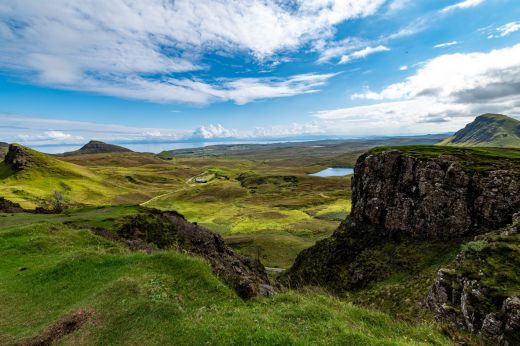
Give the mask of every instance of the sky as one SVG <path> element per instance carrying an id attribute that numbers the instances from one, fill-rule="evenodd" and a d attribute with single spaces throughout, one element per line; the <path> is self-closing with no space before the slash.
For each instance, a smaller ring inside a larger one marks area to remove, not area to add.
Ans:
<path id="1" fill-rule="evenodd" d="M 325 138 L 442 133 L 458 130 L 480 113 L 493 112 L 520 117 L 520 4 L 515 0 L 194 0 L 1 0 L 0 5 L 0 140 L 35 146 L 74 145 L 94 139 L 115 143 L 157 143 L 174 141 L 242 139 L 253 140 L 271 140 L 279 138 Z"/>

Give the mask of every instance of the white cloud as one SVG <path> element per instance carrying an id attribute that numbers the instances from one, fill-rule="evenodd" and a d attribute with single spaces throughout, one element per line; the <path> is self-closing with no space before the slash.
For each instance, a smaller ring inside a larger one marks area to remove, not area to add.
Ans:
<path id="1" fill-rule="evenodd" d="M 22 141 L 29 141 L 50 142 L 65 143 L 73 141 L 81 140 L 85 139 L 82 136 L 74 135 L 60 131 L 50 130 L 52 131 L 44 131 L 43 134 L 29 134 L 25 133 L 19 134 L 16 137 Z"/>
<path id="2" fill-rule="evenodd" d="M 460 2 L 459 2 L 449 6 L 443 8 L 440 12 L 443 13 L 447 13 L 460 9 L 465 9 L 475 7 L 479 5 L 485 1 L 486 0 L 465 0 Z"/>
<path id="3" fill-rule="evenodd" d="M 0 114 L 0 137 L 2 141 L 11 142 L 20 142 L 24 144 L 40 144 L 44 145 L 56 143 L 81 143 L 89 139 L 96 139 L 104 141 L 123 141 L 130 140 L 134 141 L 145 140 L 167 139 L 171 140 L 182 139 L 189 135 L 192 131 L 182 130 L 148 128 L 138 128 L 112 124 L 102 124 L 87 122 L 30 117 L 18 115 Z"/>
<path id="4" fill-rule="evenodd" d="M 222 89 L 219 82 L 209 81 L 212 85 L 194 79 L 180 81 L 171 75 L 176 73 L 209 69 L 201 60 L 204 53 L 219 52 L 232 55 L 238 52 L 249 54 L 259 61 L 281 61 L 276 55 L 282 52 L 294 50 L 309 42 L 329 39 L 336 25 L 346 20 L 368 16 L 376 12 L 386 0 L 294 0 L 289 4 L 276 0 L 229 1 L 223 0 L 132 1 L 118 0 L 107 1 L 89 0 L 84 1 L 62 0 L 47 1 L 31 0 L 5 0 L 0 7 L 0 39 L 2 46 L 0 53 L 0 68 L 14 71 L 42 84 L 62 88 L 86 90 L 119 96 L 144 94 L 142 99 L 203 103 L 209 100 L 227 100 L 214 95 L 229 92 Z M 164 78 L 152 78 L 148 75 L 162 76 Z"/>
<path id="5" fill-rule="evenodd" d="M 406 71 L 410 68 L 406 65 L 402 66 L 398 69 L 401 71 Z"/>
<path id="6" fill-rule="evenodd" d="M 342 56 L 349 52 L 361 49 L 362 47 L 366 47 L 368 43 L 361 39 L 356 37 L 348 37 L 344 39 L 336 42 L 326 43 L 323 41 L 318 42 L 314 49 L 320 53 L 320 55 L 317 61 L 318 64 L 324 63 L 334 59 Z"/>
<path id="7" fill-rule="evenodd" d="M 495 29 L 497 33 L 495 34 L 490 34 L 489 33 L 488 38 L 492 39 L 490 38 L 504 37 L 509 35 L 520 30 L 520 22 L 510 22 L 506 24 Z"/>
<path id="8" fill-rule="evenodd" d="M 343 55 L 340 59 L 339 64 L 345 64 L 350 62 L 353 60 L 364 58 L 370 55 L 381 52 L 385 52 L 391 50 L 387 47 L 382 45 L 381 45 L 374 47 L 370 47 L 370 46 L 360 50 L 354 52 L 347 55 Z"/>
<path id="9" fill-rule="evenodd" d="M 380 92 L 367 92 L 354 95 L 354 98 L 375 100 L 409 98 L 421 96 L 435 97 L 435 98 L 452 102 L 459 102 L 468 101 L 475 102 L 508 97 L 518 97 L 520 80 L 520 44 L 510 47 L 491 51 L 487 53 L 450 54 L 440 56 L 429 61 L 413 75 L 409 77 L 403 82 L 393 84 L 385 88 Z"/>
<path id="10" fill-rule="evenodd" d="M 389 11 L 394 12 L 404 9 L 406 7 L 410 5 L 411 0 L 395 0 L 391 2 L 389 6 Z"/>
<path id="11" fill-rule="evenodd" d="M 62 141 L 65 140 L 81 140 L 84 138 L 81 136 L 75 136 L 71 134 L 65 133 L 61 131 L 46 131 L 45 134 L 49 139 L 54 140 Z"/>
<path id="12" fill-rule="evenodd" d="M 353 99 L 380 101 L 381 103 L 371 105 L 322 111 L 315 114 L 317 118 L 330 120 L 337 119 L 354 123 L 365 122 L 374 126 L 374 130 L 386 123 L 389 129 L 415 128 L 425 130 L 428 124 L 436 123 L 440 126 L 435 131 L 455 129 L 470 117 L 487 112 L 503 113 L 513 115 L 520 113 L 520 43 L 511 47 L 484 52 L 461 54 L 448 54 L 437 57 L 425 63 L 411 76 L 401 82 L 392 84 L 377 92 L 368 89 L 363 92 L 352 95 Z"/>
<path id="13" fill-rule="evenodd" d="M 451 46 L 459 44 L 459 42 L 457 41 L 449 41 L 451 42 L 447 42 L 434 45 L 433 48 L 442 48 Z"/>
<path id="14" fill-rule="evenodd" d="M 235 130 L 230 130 L 225 128 L 220 124 L 215 125 L 203 126 L 198 128 L 193 132 L 192 137 L 195 139 L 207 139 L 222 138 L 226 138 L 239 137 L 240 133 Z"/>
<path id="15" fill-rule="evenodd" d="M 159 103 L 180 102 L 198 104 L 205 104 L 217 101 L 231 101 L 241 105 L 260 99 L 286 97 L 317 92 L 321 86 L 325 85 L 329 79 L 337 74 L 302 74 L 279 78 L 272 77 L 258 78 L 219 79 L 209 82 L 199 80 L 167 78 L 158 81 L 139 77 L 128 77 L 120 78 L 114 77 L 108 80 L 104 79 L 100 80 L 88 77 L 83 79 L 81 85 L 69 87 L 76 90 L 89 91 L 131 99 L 142 99 Z"/>

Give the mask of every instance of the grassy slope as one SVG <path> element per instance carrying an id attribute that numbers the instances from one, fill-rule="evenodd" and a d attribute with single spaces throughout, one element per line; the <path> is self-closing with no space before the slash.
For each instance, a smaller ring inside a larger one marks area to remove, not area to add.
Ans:
<path id="1" fill-rule="evenodd" d="M 0 163 L 0 179 L 2 179 L 0 187 L 0 195 L 6 198 L 19 203 L 28 208 L 33 208 L 46 199 L 55 191 L 61 191 L 67 200 L 73 203 L 81 203 L 94 205 L 110 202 L 113 197 L 128 190 L 126 181 L 115 178 L 109 180 L 106 176 L 97 174 L 88 168 L 63 161 L 39 152 L 25 148 L 29 155 L 30 165 L 20 172 L 11 172 L 5 163 Z"/>
<path id="2" fill-rule="evenodd" d="M 513 147 L 520 148 L 520 121 L 504 115 L 496 114 L 486 114 L 477 117 L 475 121 L 469 124 L 464 128 L 459 131 L 452 136 L 440 142 L 439 145 L 471 146 L 490 147 Z"/>
<path id="3" fill-rule="evenodd" d="M 138 252 L 131 252 L 119 244 L 94 235 L 86 230 L 68 228 L 54 220 L 29 225 L 17 224 L 12 219 L 11 226 L 0 226 L 0 256 L 6 260 L 0 262 L 0 294 L 2 298 L 0 313 L 0 343 L 7 344 L 25 339 L 42 332 L 66 314 L 80 310 L 92 312 L 92 318 L 78 331 L 60 340 L 62 345 L 142 345 L 167 344 L 190 345 L 210 344 L 215 345 L 309 345 L 386 345 L 449 344 L 430 326 L 413 326 L 394 321 L 386 315 L 356 307 L 319 292 L 289 292 L 244 303 L 214 276 L 204 261 L 171 251 L 157 252 L 151 255 Z M 98 215 L 94 219 L 99 221 L 102 217 Z"/>

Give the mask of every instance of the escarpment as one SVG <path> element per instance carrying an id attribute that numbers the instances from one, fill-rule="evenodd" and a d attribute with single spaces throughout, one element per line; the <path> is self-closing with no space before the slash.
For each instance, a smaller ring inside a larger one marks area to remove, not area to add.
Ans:
<path id="1" fill-rule="evenodd" d="M 417 241 L 441 242 L 463 239 L 511 224 L 513 214 L 520 210 L 520 151 L 505 152 L 502 157 L 475 149 L 443 149 L 429 146 L 394 149 L 376 149 L 360 157 L 356 163 L 352 186 L 353 203 L 351 215 L 339 227 L 331 237 L 300 253 L 291 269 L 286 272 L 285 279 L 290 286 L 320 285 L 336 291 L 356 289 L 386 277 L 393 271 L 399 271 L 411 264 L 396 261 L 390 253 L 385 263 L 378 263 L 372 250 L 392 244 Z"/>

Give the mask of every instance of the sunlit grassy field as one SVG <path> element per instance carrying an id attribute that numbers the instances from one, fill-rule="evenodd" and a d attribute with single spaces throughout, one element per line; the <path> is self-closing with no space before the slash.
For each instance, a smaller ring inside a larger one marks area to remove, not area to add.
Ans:
<path id="1" fill-rule="evenodd" d="M 412 325 L 394 320 L 385 314 L 357 307 L 317 291 L 290 292 L 279 294 L 272 298 L 259 298 L 252 301 L 243 301 L 211 273 L 210 267 L 205 261 L 169 250 L 148 254 L 130 251 L 122 244 L 108 240 L 78 226 L 84 220 L 91 220 L 96 225 L 103 224 L 108 227 L 119 216 L 135 212 L 135 207 L 118 207 L 114 208 L 90 208 L 72 211 L 67 215 L 48 216 L 48 221 L 35 222 L 41 215 L 31 215 L 28 220 L 18 216 L 2 215 L 0 227 L 0 294 L 3 298 L 0 313 L 0 344 L 10 345 L 53 336 L 53 326 L 75 315 L 85 316 L 83 322 L 73 334 L 61 336 L 59 345 L 202 345 L 446 345 L 450 342 L 431 325 Z M 72 221 L 75 227 L 64 225 L 63 221 Z"/>
<path id="2" fill-rule="evenodd" d="M 108 205 L 140 204 L 164 210 L 177 210 L 188 219 L 223 235 L 230 245 L 243 254 L 260 259 L 266 266 L 288 268 L 300 251 L 312 245 L 318 240 L 331 234 L 338 224 L 350 212 L 350 177 L 314 177 L 307 175 L 327 167 L 320 163 L 299 158 L 283 164 L 278 160 L 257 161 L 249 159 L 213 157 L 176 157 L 170 160 L 161 159 L 151 154 L 131 153 L 94 154 L 61 157 L 52 157 L 28 149 L 32 161 L 29 167 L 20 172 L 13 172 L 4 164 L 0 162 L 0 195 L 27 208 L 33 208 L 45 204 L 55 190 L 61 192 L 70 206 L 74 207 Z"/>

